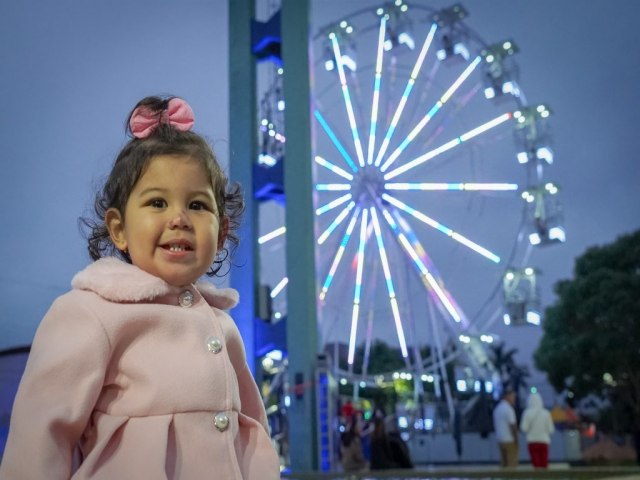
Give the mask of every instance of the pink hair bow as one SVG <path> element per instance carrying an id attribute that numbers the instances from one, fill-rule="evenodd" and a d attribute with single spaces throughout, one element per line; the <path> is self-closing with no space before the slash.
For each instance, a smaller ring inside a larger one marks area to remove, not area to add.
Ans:
<path id="1" fill-rule="evenodd" d="M 134 137 L 141 139 L 147 138 L 155 129 L 161 123 L 165 123 L 180 131 L 188 131 L 194 126 L 194 114 L 187 102 L 180 98 L 172 98 L 168 103 L 167 108 L 159 114 L 147 106 L 140 106 L 133 110 L 129 123 L 130 129 Z"/>

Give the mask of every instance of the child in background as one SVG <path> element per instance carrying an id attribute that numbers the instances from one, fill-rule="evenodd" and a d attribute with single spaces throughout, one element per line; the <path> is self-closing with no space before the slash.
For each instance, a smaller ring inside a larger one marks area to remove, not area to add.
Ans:
<path id="1" fill-rule="evenodd" d="M 279 479 L 279 460 L 271 444 L 262 400 L 246 362 L 243 344 L 233 320 L 223 311 L 238 303 L 237 291 L 217 288 L 206 282 L 197 282 L 203 274 L 216 275 L 229 254 L 224 241 L 239 242 L 235 233 L 244 205 L 238 186 L 230 187 L 206 139 L 191 131 L 194 121 L 192 109 L 180 98 L 147 97 L 138 103 L 129 117 L 128 128 L 132 138 L 121 151 L 95 204 L 97 219 L 82 221 L 91 228 L 88 250 L 95 262 L 72 278 L 72 290 L 55 301 L 36 332 L 27 366 L 15 400 L 9 436 L 0 472 L 0 478 L 95 479 Z"/>

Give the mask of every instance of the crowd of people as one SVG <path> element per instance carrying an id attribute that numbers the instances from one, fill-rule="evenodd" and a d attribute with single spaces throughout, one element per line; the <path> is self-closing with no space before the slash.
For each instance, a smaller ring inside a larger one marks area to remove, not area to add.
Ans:
<path id="1" fill-rule="evenodd" d="M 353 472 L 373 470 L 414 468 L 408 447 L 401 435 L 398 426 L 398 419 L 396 415 L 386 415 L 382 409 L 375 409 L 367 421 L 362 411 L 355 409 L 351 401 L 346 401 L 341 410 L 341 421 L 342 429 L 339 452 L 342 469 L 346 472 Z M 541 395 L 533 390 L 529 395 L 526 408 L 518 420 L 515 409 L 516 393 L 507 387 L 503 392 L 501 399 L 493 410 L 493 424 L 500 457 L 500 465 L 504 468 L 516 468 L 519 462 L 519 436 L 524 436 L 532 465 L 535 469 L 548 468 L 551 437 L 555 429 L 551 413 L 544 406 Z"/>
<path id="2" fill-rule="evenodd" d="M 397 417 L 393 415 L 386 416 L 382 410 L 376 408 L 370 420 L 365 420 L 363 412 L 354 409 L 349 401 L 343 406 L 342 415 L 343 431 L 340 438 L 340 459 L 342 467 L 345 472 L 392 469 L 402 469 L 413 468 L 409 450 L 399 431 Z"/>

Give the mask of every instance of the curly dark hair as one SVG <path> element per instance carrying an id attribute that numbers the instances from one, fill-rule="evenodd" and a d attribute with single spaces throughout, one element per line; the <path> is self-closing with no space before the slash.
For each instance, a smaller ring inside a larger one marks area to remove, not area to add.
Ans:
<path id="1" fill-rule="evenodd" d="M 145 106 L 160 117 L 166 110 L 169 102 L 174 96 L 151 96 L 143 99 L 131 110 L 126 122 L 126 132 L 131 138 L 118 155 L 107 180 L 102 188 L 95 196 L 93 217 L 80 217 L 79 222 L 88 242 L 88 251 L 93 260 L 108 256 L 117 256 L 131 264 L 129 253 L 120 251 L 112 242 L 105 221 L 105 215 L 108 209 L 115 208 L 124 216 L 125 206 L 134 187 L 146 170 L 152 158 L 162 155 L 178 155 L 187 156 L 199 162 L 209 174 L 220 218 L 221 226 L 224 219 L 228 219 L 228 229 L 224 246 L 219 250 L 207 275 L 213 276 L 218 274 L 222 266 L 239 243 L 237 232 L 244 210 L 244 199 L 239 183 L 230 183 L 222 170 L 210 145 L 202 136 L 191 131 L 180 131 L 161 121 L 148 137 L 140 139 L 133 136 L 129 124 L 133 111 L 140 106 Z"/>

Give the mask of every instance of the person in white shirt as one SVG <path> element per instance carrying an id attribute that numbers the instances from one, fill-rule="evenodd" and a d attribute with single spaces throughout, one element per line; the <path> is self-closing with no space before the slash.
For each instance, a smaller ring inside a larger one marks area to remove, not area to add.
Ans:
<path id="1" fill-rule="evenodd" d="M 555 430 L 553 421 L 550 412 L 544 408 L 543 402 L 541 396 L 536 392 L 532 392 L 529 396 L 527 403 L 527 407 L 524 412 L 520 424 L 520 430 L 525 433 L 532 465 L 536 468 L 548 468 L 549 448 L 551 440 L 551 435 Z"/>
<path id="2" fill-rule="evenodd" d="M 495 408 L 493 414 L 493 418 L 494 428 L 500 452 L 501 460 L 501 467 L 516 467 L 518 464 L 518 435 L 517 422 L 514 407 L 516 399 L 516 393 L 506 388 L 502 395 L 502 399 Z"/>

